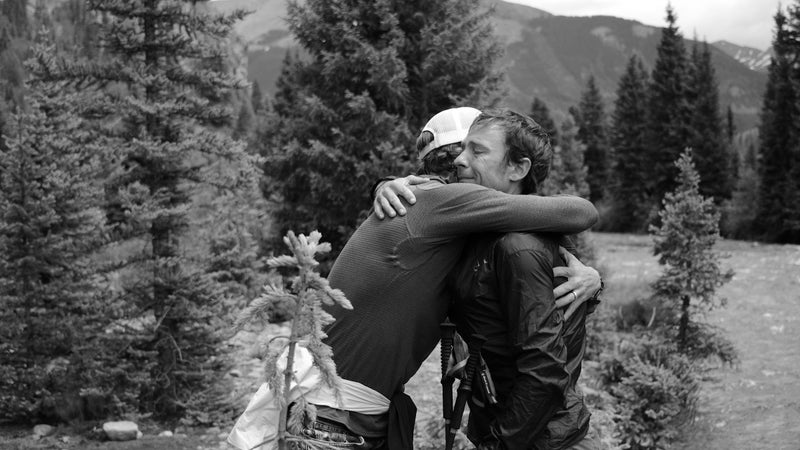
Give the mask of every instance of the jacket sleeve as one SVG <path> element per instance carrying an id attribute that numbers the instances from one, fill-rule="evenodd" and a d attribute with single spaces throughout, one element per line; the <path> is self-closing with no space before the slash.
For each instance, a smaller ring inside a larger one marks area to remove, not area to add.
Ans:
<path id="1" fill-rule="evenodd" d="M 516 361 L 516 373 L 512 390 L 497 408 L 500 412 L 490 426 L 493 433 L 506 449 L 531 448 L 536 437 L 543 431 L 554 414 L 563 407 L 563 395 L 569 383 L 569 375 L 565 367 L 567 352 L 562 336 L 563 312 L 555 306 L 553 294 L 552 256 L 543 251 L 525 250 L 509 253 L 498 247 L 495 257 L 500 299 L 506 303 L 508 333 L 507 337 Z"/>

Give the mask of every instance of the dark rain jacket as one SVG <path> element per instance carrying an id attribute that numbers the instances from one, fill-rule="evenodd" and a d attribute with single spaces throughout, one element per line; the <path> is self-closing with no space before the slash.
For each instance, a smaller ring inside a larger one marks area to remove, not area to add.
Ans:
<path id="1" fill-rule="evenodd" d="M 474 237 L 464 252 L 460 265 L 449 279 L 456 295 L 450 316 L 467 343 L 474 334 L 481 334 L 487 338 L 481 352 L 495 384 L 498 403 L 490 406 L 476 388 L 471 404 L 467 437 L 480 448 L 547 449 L 565 448 L 580 441 L 588 431 L 589 413 L 576 386 L 585 349 L 585 320 L 587 305 L 582 305 L 565 324 L 563 310 L 555 307 L 553 287 L 558 284 L 554 278 L 552 267 L 565 265 L 558 253 L 559 236 L 542 234 L 509 233 L 505 235 L 489 234 Z"/>

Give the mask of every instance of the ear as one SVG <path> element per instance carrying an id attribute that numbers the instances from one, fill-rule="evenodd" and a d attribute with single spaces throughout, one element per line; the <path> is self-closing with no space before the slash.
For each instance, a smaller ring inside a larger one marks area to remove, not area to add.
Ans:
<path id="1" fill-rule="evenodd" d="M 511 162 L 509 165 L 509 179 L 514 182 L 518 182 L 525 178 L 528 174 L 531 168 L 532 163 L 530 159 L 526 157 L 519 162 Z"/>

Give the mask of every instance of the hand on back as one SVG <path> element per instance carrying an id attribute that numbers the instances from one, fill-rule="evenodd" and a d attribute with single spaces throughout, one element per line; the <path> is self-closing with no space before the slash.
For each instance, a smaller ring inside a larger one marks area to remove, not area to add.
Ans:
<path id="1" fill-rule="evenodd" d="M 408 212 L 401 199 L 405 200 L 410 206 L 416 202 L 416 198 L 409 186 L 427 183 L 429 179 L 414 175 L 410 175 L 403 178 L 399 178 L 382 183 L 377 187 L 373 204 L 374 211 L 377 218 L 382 219 L 387 216 L 394 217 L 398 215 L 403 216 Z"/>

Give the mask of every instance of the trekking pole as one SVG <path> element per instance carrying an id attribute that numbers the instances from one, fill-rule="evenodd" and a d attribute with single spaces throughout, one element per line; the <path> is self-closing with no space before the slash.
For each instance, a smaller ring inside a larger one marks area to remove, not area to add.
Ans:
<path id="1" fill-rule="evenodd" d="M 448 367 L 450 358 L 453 351 L 453 346 L 455 330 L 455 325 L 449 322 L 440 323 L 441 335 L 441 367 L 442 377 L 441 381 L 442 387 L 443 411 L 443 416 L 445 423 L 445 432 L 446 434 L 450 423 L 453 405 L 453 396 L 452 389 L 454 381 L 454 377 L 447 375 Z"/>
<path id="2" fill-rule="evenodd" d="M 477 334 L 472 336 L 469 347 L 469 355 L 465 369 L 464 377 L 460 383 L 458 388 L 458 392 L 452 414 L 449 432 L 446 435 L 446 450 L 452 450 L 455 436 L 460 428 L 464 409 L 468 399 L 471 395 L 472 389 L 472 381 L 476 374 L 476 370 L 480 361 L 480 354 L 481 348 L 487 339 L 483 336 Z"/>

